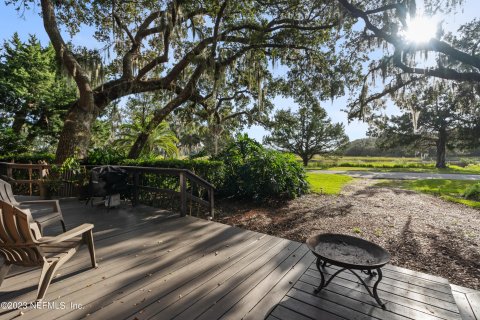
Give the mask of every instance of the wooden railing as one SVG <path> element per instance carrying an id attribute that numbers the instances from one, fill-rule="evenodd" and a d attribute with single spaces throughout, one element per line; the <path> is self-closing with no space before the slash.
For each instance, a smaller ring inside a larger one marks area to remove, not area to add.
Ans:
<path id="1" fill-rule="evenodd" d="M 21 164 L 4 162 L 0 162 L 0 178 L 8 182 L 23 185 L 28 185 L 28 195 L 34 195 L 34 187 L 40 188 L 41 185 L 45 180 L 48 174 L 48 170 L 51 169 L 51 165 L 45 164 Z M 15 179 L 13 172 L 15 170 L 19 170 L 26 171 L 26 174 L 22 174 L 22 179 Z M 28 179 L 24 179 L 23 176 L 26 178 Z"/>
<path id="2" fill-rule="evenodd" d="M 206 207 L 210 216 L 214 217 L 214 193 L 215 189 L 212 184 L 190 171 L 185 169 L 144 167 L 126 166 L 119 166 L 130 174 L 131 178 L 130 184 L 133 191 L 131 201 L 135 204 L 141 202 L 141 194 L 148 193 L 163 194 L 178 198 L 180 203 L 180 213 L 183 217 L 190 211 L 192 214 L 193 203 Z M 28 187 L 26 194 L 31 195 L 36 194 L 35 190 L 40 190 L 45 181 L 51 166 L 46 164 L 21 164 L 4 162 L 0 162 L 0 178 L 14 185 L 27 185 Z M 178 181 L 175 185 L 169 188 L 160 188 L 157 186 L 146 183 L 148 175 L 153 175 L 158 176 L 170 176 L 177 177 Z M 63 187 L 59 195 L 64 196 L 79 196 L 79 187 L 74 188 L 72 183 L 68 179 L 71 175 L 67 172 L 62 177 Z M 96 166 L 84 166 L 84 171 L 87 175 L 89 170 Z M 25 172 L 14 174 L 14 170 L 20 170 Z M 199 191 L 203 189 L 204 192 Z"/>
<path id="3" fill-rule="evenodd" d="M 207 207 L 210 215 L 212 218 L 214 215 L 214 194 L 215 188 L 212 184 L 190 171 L 185 169 L 165 168 L 144 167 L 126 166 L 119 166 L 123 169 L 129 172 L 132 176 L 133 197 L 132 201 L 137 202 L 139 201 L 139 195 L 141 190 L 151 192 L 176 196 L 180 197 L 180 212 L 182 216 L 186 215 L 188 210 L 188 204 L 193 202 Z M 161 188 L 145 185 L 143 177 L 146 174 L 178 176 L 178 190 Z M 206 200 L 202 199 L 198 194 L 194 194 L 194 191 L 199 187 L 206 190 Z"/>

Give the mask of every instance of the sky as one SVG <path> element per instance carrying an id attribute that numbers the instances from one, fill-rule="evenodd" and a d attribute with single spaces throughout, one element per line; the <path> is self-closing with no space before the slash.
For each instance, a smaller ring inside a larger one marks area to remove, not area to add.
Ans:
<path id="1" fill-rule="evenodd" d="M 11 38 L 14 32 L 17 32 L 22 40 L 26 40 L 29 34 L 35 34 L 37 38 L 41 41 L 42 45 L 46 45 L 49 41 L 37 8 L 29 11 L 17 12 L 13 6 L 6 6 L 4 1 L 0 1 L 0 44 Z M 340 110 L 345 109 L 347 103 L 348 95 L 337 98 L 332 101 L 326 101 L 321 104 L 326 110 L 333 122 L 342 122 L 345 126 L 345 130 L 350 139 L 353 140 L 365 137 L 368 126 L 364 123 L 357 121 L 348 122 L 346 113 Z M 459 25 L 480 17 L 480 0 L 465 0 L 465 4 L 463 8 L 454 14 L 450 14 L 447 18 L 440 18 L 445 20 L 443 27 L 448 31 L 455 31 Z M 97 45 L 91 36 L 91 30 L 86 29 L 82 29 L 82 31 L 73 38 L 73 42 L 77 45 L 84 45 L 91 48 Z M 291 98 L 276 97 L 273 101 L 276 107 L 283 109 L 290 108 L 294 110 L 298 107 Z M 254 126 L 244 129 L 250 136 L 261 142 L 263 137 L 267 133 L 261 126 Z M 389 114 L 395 114 L 399 112 L 394 106 L 390 104 L 386 111 Z M 417 7 L 421 8 L 421 4 Z"/>

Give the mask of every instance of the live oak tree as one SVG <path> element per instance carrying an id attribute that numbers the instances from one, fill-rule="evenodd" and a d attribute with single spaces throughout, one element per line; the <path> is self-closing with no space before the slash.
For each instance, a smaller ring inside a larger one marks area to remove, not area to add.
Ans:
<path id="1" fill-rule="evenodd" d="M 368 68 L 352 99 L 349 110 L 349 118 L 368 118 L 370 111 L 374 111 L 384 105 L 382 98 L 389 96 L 399 96 L 403 94 L 402 88 L 431 77 L 460 82 L 468 82 L 478 86 L 480 82 L 480 56 L 478 50 L 478 39 L 480 35 L 480 20 L 474 20 L 461 26 L 457 35 L 446 33 L 439 27 L 435 37 L 423 43 L 419 43 L 406 39 L 402 32 L 408 28 L 408 20 L 414 18 L 417 13 L 417 0 L 383 0 L 379 1 L 337 0 L 344 10 L 346 19 L 354 19 L 353 23 L 361 20 L 363 28 L 347 35 L 345 46 L 349 48 L 350 52 L 357 52 L 365 61 L 369 60 Z M 460 7 L 464 1 L 460 0 L 424 0 L 424 6 L 425 14 L 444 14 Z M 379 78 L 384 84 L 380 92 L 376 92 L 371 88 L 376 86 Z M 427 59 L 435 63 L 429 65 L 424 63 Z"/>
<path id="2" fill-rule="evenodd" d="M 235 135 L 247 126 L 264 123 L 274 106 L 271 101 L 280 89 L 277 85 L 278 81 L 274 78 L 265 61 L 258 59 L 255 68 L 244 70 L 233 68 L 225 73 L 223 82 L 216 84 L 207 82 L 200 85 L 200 90 L 207 92 L 209 87 L 212 91 L 207 94 L 210 98 L 199 104 L 193 103 L 191 107 L 186 109 L 185 113 L 190 120 L 202 123 L 204 127 L 202 138 L 206 153 L 213 155 L 217 155 L 221 149 L 231 141 Z M 262 81 L 258 81 L 259 77 Z"/>
<path id="3" fill-rule="evenodd" d="M 331 6 L 329 1 L 300 1 L 294 0 L 280 1 L 216 1 L 212 0 L 192 1 L 173 0 L 169 1 L 64 1 L 41 0 L 40 5 L 45 28 L 59 59 L 76 84 L 80 98 L 72 104 L 66 116 L 56 154 L 56 161 L 60 162 L 72 155 L 77 147 L 79 156 L 84 156 L 88 147 L 92 122 L 110 102 L 131 94 L 153 91 L 161 91 L 169 101 L 154 113 L 144 131 L 138 137 L 129 153 L 129 157 L 137 157 L 148 139 L 148 135 L 174 110 L 192 101 L 202 102 L 206 97 L 197 91 L 197 85 L 205 79 L 219 80 L 226 69 L 235 66 L 246 69 L 254 66 L 246 57 L 248 52 L 285 61 L 308 60 L 315 65 L 315 57 L 310 51 L 322 55 L 320 47 L 330 39 L 332 30 L 340 23 L 337 8 Z M 91 80 L 96 71 L 81 63 L 72 52 L 59 29 L 63 28 L 73 34 L 86 25 L 95 29 L 95 37 L 111 54 L 104 67 L 109 75 L 97 84 Z M 36 5 L 34 0 L 11 0 L 6 2 L 15 4 L 19 7 Z"/>
<path id="4" fill-rule="evenodd" d="M 0 153 L 31 151 L 33 147 L 37 151 L 52 148 L 58 142 L 56 138 L 62 127 L 62 116 L 66 113 L 68 104 L 76 99 L 76 91 L 74 86 L 70 85 L 60 73 L 55 57 L 55 52 L 52 46 L 42 47 L 36 36 L 30 35 L 26 42 L 22 42 L 16 32 L 10 40 L 5 42 L 0 51 L 0 122 L 1 139 Z"/>
<path id="5" fill-rule="evenodd" d="M 305 167 L 315 154 L 318 155 L 332 154 L 345 146 L 348 142 L 348 138 L 345 134 L 343 124 L 339 123 L 334 124 L 328 117 L 326 111 L 317 104 L 309 105 L 301 106 L 297 112 L 293 112 L 290 110 L 281 110 L 277 111 L 273 119 L 268 122 L 267 128 L 271 131 L 271 135 L 265 137 L 263 142 L 283 151 L 290 152 L 300 156 Z"/>
<path id="6" fill-rule="evenodd" d="M 137 139 L 129 153 L 129 157 L 137 157 L 148 139 L 148 135 L 174 110 L 193 102 L 200 102 L 207 98 L 210 91 L 200 92 L 197 85 L 207 79 L 217 83 L 227 69 L 239 66 L 245 69 L 252 68 L 254 59 L 245 58 L 251 53 L 259 59 L 279 61 L 290 69 L 287 77 L 306 77 L 313 87 L 321 87 L 320 93 L 333 96 L 345 85 L 338 79 L 342 76 L 349 79 L 348 74 L 368 57 L 369 48 L 386 48 L 385 56 L 372 62 L 362 81 L 352 78 L 349 88 L 360 87 L 356 100 L 351 105 L 351 116 L 363 116 L 367 105 L 380 103 L 379 99 L 426 76 L 479 83 L 479 60 L 474 39 L 478 38 L 478 21 L 464 27 L 458 39 L 445 34 L 444 39 L 434 39 L 425 44 L 417 45 L 405 41 L 398 31 L 406 27 L 406 17 L 415 13 L 415 0 L 355 1 L 351 0 L 323 1 L 306 0 L 268 1 L 226 1 L 205 0 L 192 2 L 179 0 L 163 1 L 62 1 L 40 0 L 41 11 L 45 27 L 58 57 L 78 88 L 79 99 L 70 106 L 57 149 L 57 161 L 61 162 L 77 149 L 80 156 L 85 155 L 90 139 L 91 125 L 97 116 L 113 101 L 131 94 L 153 91 L 162 91 L 168 102 L 155 112 L 145 130 Z M 60 29 L 74 34 L 87 25 L 95 30 L 95 37 L 103 48 L 105 77 L 97 77 L 99 63 L 80 60 L 71 49 L 75 46 L 68 46 Z M 437 67 L 423 68 L 415 64 L 414 58 L 418 52 L 438 52 Z M 427 11 L 433 11 L 460 3 L 460 0 L 427 0 Z M 371 93 L 369 88 L 371 76 L 380 74 L 387 83 L 381 93 Z M 346 49 L 343 62 L 331 56 L 337 52 L 337 41 L 341 36 L 345 36 L 342 44 Z M 35 0 L 7 0 L 19 7 L 36 5 Z M 365 30 L 356 31 L 350 28 L 359 19 L 365 23 Z"/>
<path id="7" fill-rule="evenodd" d="M 480 98 L 479 93 L 471 84 L 465 83 L 459 85 L 451 86 L 444 81 L 434 83 L 430 82 L 423 82 L 418 84 L 401 98 L 396 99 L 396 104 L 403 111 L 402 115 L 376 119 L 372 124 L 370 135 L 377 137 L 377 143 L 384 148 L 390 148 L 400 146 L 411 146 L 420 151 L 434 147 L 436 151 L 436 168 L 446 168 L 446 155 L 447 149 L 474 149 L 480 147 Z"/>
<path id="8" fill-rule="evenodd" d="M 349 117 L 363 119 L 375 124 L 371 134 L 378 136 L 380 143 L 387 147 L 398 145 L 412 144 L 418 146 L 435 146 L 437 155 L 436 167 L 445 167 L 445 155 L 447 147 L 458 148 L 469 148 L 478 145 L 479 134 L 478 115 L 478 92 L 480 85 L 480 55 L 478 49 L 478 39 L 480 35 L 480 20 L 476 19 L 461 26 L 456 35 L 444 32 L 439 24 L 436 35 L 426 42 L 415 42 L 405 37 L 403 31 L 408 30 L 408 21 L 417 15 L 417 0 L 388 0 L 376 1 L 336 0 L 345 10 L 347 17 L 362 22 L 364 27 L 347 35 L 348 39 L 345 43 L 346 52 L 359 52 L 369 64 L 349 104 Z M 463 0 L 424 0 L 424 10 L 426 15 L 447 13 L 462 6 Z M 380 115 L 388 96 L 404 110 L 404 115 L 388 119 Z M 424 84 L 433 79 L 442 79 L 443 90 L 438 87 L 427 89 Z M 380 93 L 371 88 L 378 88 L 378 79 L 384 82 Z M 446 92 L 441 91 L 454 86 L 455 90 Z M 424 92 L 414 91 L 415 86 Z M 471 101 L 465 101 L 465 97 L 470 97 Z"/>

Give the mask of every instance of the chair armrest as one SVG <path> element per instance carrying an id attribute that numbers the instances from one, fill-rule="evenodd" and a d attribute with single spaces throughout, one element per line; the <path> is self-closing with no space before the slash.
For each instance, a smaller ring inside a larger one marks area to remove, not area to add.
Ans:
<path id="1" fill-rule="evenodd" d="M 87 223 L 81 225 L 61 234 L 54 237 L 42 238 L 41 238 L 37 241 L 41 243 L 42 244 L 53 244 L 62 242 L 66 240 L 68 240 L 89 231 L 93 229 L 94 225 L 92 224 Z"/>
<path id="2" fill-rule="evenodd" d="M 59 201 L 57 200 L 29 200 L 27 201 L 23 201 L 19 202 L 21 205 L 26 204 L 50 204 L 59 206 Z"/>
<path id="3" fill-rule="evenodd" d="M 62 214 L 60 207 L 59 201 L 57 200 L 31 200 L 29 201 L 25 201 L 19 202 L 20 206 L 25 205 L 51 205 L 53 210 Z"/>

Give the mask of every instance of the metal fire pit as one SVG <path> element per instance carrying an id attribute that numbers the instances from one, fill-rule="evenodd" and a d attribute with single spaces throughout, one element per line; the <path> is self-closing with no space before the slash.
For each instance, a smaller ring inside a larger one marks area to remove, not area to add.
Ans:
<path id="1" fill-rule="evenodd" d="M 366 240 L 351 236 L 346 235 L 325 233 L 308 238 L 306 243 L 309 248 L 317 258 L 316 265 L 321 277 L 321 283 L 315 291 L 317 293 L 327 286 L 338 274 L 347 269 L 357 277 L 369 293 L 384 310 L 385 306 L 380 299 L 377 292 L 378 285 L 382 279 L 382 273 L 381 268 L 390 261 L 390 254 L 380 246 Z M 373 293 L 369 288 L 363 279 L 353 270 L 358 270 L 366 274 L 370 277 L 379 276 L 373 287 Z M 326 282 L 323 270 L 327 263 L 341 267 L 338 271 L 336 271 Z"/>

